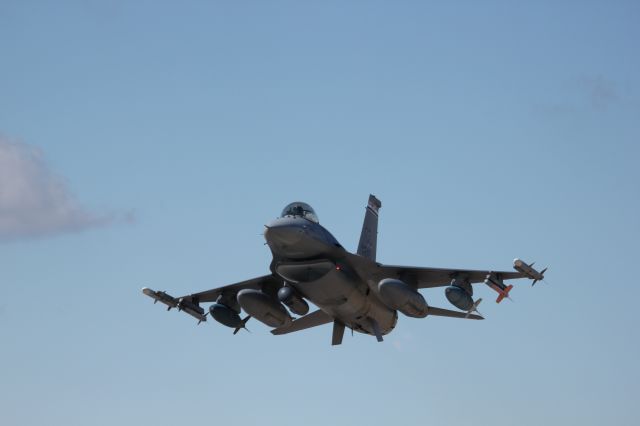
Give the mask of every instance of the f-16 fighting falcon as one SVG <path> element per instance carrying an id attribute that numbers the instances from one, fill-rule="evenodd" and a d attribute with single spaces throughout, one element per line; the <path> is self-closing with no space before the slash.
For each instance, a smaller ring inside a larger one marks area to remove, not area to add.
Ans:
<path id="1" fill-rule="evenodd" d="M 272 328 L 271 333 L 277 335 L 295 332 L 329 323 L 333 324 L 332 345 L 341 344 L 346 327 L 354 331 L 375 336 L 379 342 L 396 327 L 399 312 L 409 317 L 423 318 L 429 315 L 478 320 L 484 319 L 476 309 L 482 299 L 473 300 L 473 283 L 484 283 L 498 293 L 497 303 L 508 297 L 513 285 L 505 285 L 504 280 L 523 278 L 533 279 L 533 284 L 543 279 L 546 269 L 539 272 L 518 258 L 514 260 L 514 271 L 470 270 L 396 266 L 381 264 L 376 261 L 378 214 L 382 204 L 375 196 L 370 195 L 356 254 L 349 253 L 319 222 L 314 210 L 307 203 L 295 202 L 285 206 L 280 217 L 265 225 L 264 237 L 273 255 L 269 274 L 237 283 L 179 297 L 173 297 L 165 292 L 142 288 L 143 293 L 159 302 L 195 317 L 199 323 L 207 320 L 207 314 L 218 322 L 233 329 L 235 335 L 252 317 Z M 447 300 L 460 311 L 450 310 L 429 306 L 418 289 L 444 287 Z M 319 308 L 309 313 L 310 301 Z M 202 303 L 211 303 L 206 313 Z M 242 319 L 242 310 L 247 314 Z"/>

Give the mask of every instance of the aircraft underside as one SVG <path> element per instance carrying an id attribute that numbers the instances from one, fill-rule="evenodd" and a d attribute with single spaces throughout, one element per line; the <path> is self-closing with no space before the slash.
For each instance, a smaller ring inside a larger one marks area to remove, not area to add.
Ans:
<path id="1" fill-rule="evenodd" d="M 294 265 L 301 270 L 305 270 L 308 275 L 321 277 L 307 281 L 298 281 L 291 284 L 302 296 L 316 305 L 325 312 L 335 318 L 354 331 L 374 335 L 378 334 L 385 335 L 392 331 L 397 322 L 397 312 L 384 305 L 374 294 L 366 283 L 330 261 L 326 260 L 312 263 L 300 262 L 286 265 L 291 269 Z M 291 279 L 288 275 L 282 279 Z M 287 268 L 276 268 L 277 271 Z"/>
<path id="2" fill-rule="evenodd" d="M 474 300 L 472 284 L 483 283 L 498 293 L 496 304 L 508 297 L 513 285 L 505 285 L 505 280 L 527 278 L 535 283 L 543 279 L 546 268 L 540 272 L 519 259 L 514 259 L 514 271 L 476 270 L 385 265 L 376 261 L 379 200 L 370 194 L 356 254 L 350 253 L 320 224 L 313 209 L 305 203 L 295 202 L 286 206 L 279 218 L 265 225 L 264 237 L 273 256 L 269 274 L 244 281 L 176 298 L 164 292 L 143 288 L 143 293 L 171 309 L 176 308 L 196 318 L 200 324 L 209 317 L 239 333 L 251 317 L 272 328 L 271 333 L 275 335 L 287 334 L 326 324 L 333 323 L 332 345 L 341 345 L 345 328 L 376 336 L 378 342 L 396 326 L 399 312 L 411 318 L 424 318 L 430 315 L 478 320 L 485 319 L 476 313 L 481 298 Z M 458 311 L 429 306 L 419 289 L 444 287 L 446 298 Z M 310 313 L 309 302 L 315 304 L 319 309 Z M 212 303 L 207 312 L 199 304 Z"/>

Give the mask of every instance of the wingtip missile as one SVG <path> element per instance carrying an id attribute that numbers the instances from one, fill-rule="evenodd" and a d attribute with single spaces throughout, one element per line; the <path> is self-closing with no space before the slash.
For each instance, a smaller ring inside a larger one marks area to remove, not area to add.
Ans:
<path id="1" fill-rule="evenodd" d="M 186 298 L 177 299 L 169 295 L 163 291 L 156 291 L 146 287 L 144 287 L 141 292 L 154 300 L 154 303 L 159 302 L 165 304 L 168 308 L 168 310 L 175 308 L 192 316 L 198 320 L 198 325 L 202 322 L 206 322 L 206 315 L 203 309 L 199 305 L 197 301 Z"/>
<path id="2" fill-rule="evenodd" d="M 548 268 L 544 268 L 542 271 L 538 271 L 532 267 L 535 263 L 528 264 L 520 259 L 516 258 L 513 263 L 513 266 L 515 270 L 521 273 L 526 277 L 533 280 L 532 287 L 539 281 L 544 280 L 544 274 Z"/>
<path id="3" fill-rule="evenodd" d="M 549 268 L 544 268 L 541 272 L 540 270 L 540 275 L 543 276 L 539 279 L 535 279 L 532 283 L 532 288 L 538 281 L 543 280 L 544 280 L 544 274 L 547 270 Z"/>
<path id="4" fill-rule="evenodd" d="M 142 293 L 154 299 L 154 304 L 159 301 L 167 306 L 169 310 L 178 306 L 178 301 L 174 298 L 163 291 L 155 291 L 149 288 L 145 287 L 142 289 Z"/>

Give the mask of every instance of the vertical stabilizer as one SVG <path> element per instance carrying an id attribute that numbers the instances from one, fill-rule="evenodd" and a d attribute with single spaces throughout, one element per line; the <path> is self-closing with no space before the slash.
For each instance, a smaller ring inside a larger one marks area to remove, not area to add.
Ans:
<path id="1" fill-rule="evenodd" d="M 375 261 L 376 257 L 378 221 L 378 211 L 381 207 L 381 201 L 377 199 L 374 195 L 369 195 L 368 205 L 366 209 L 364 221 L 358 246 L 357 253 L 359 255 L 369 259 Z"/>

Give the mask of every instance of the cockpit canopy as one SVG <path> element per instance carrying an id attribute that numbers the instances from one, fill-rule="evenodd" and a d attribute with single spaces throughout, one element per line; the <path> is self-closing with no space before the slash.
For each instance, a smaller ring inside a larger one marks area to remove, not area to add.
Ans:
<path id="1" fill-rule="evenodd" d="M 307 219 L 315 223 L 319 223 L 317 216 L 314 211 L 312 207 L 305 203 L 301 202 L 294 202 L 287 205 L 283 210 L 280 217 L 302 217 Z"/>

